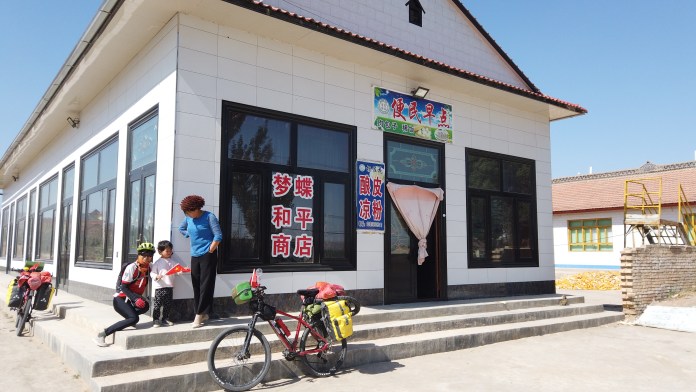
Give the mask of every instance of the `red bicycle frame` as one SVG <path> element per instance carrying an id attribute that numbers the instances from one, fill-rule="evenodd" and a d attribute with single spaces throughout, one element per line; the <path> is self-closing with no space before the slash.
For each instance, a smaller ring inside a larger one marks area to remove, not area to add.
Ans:
<path id="1" fill-rule="evenodd" d="M 280 310 L 276 310 L 277 314 L 275 318 L 267 321 L 287 350 L 299 356 L 303 356 L 318 353 L 326 350 L 330 344 L 323 336 L 314 329 L 314 327 L 303 319 L 301 309 L 299 316 L 295 316 Z M 319 341 L 324 342 L 322 347 L 304 351 L 297 351 L 298 349 L 297 345 L 299 341 L 300 332 L 303 327 L 309 329 L 310 333 Z M 289 336 L 286 337 L 283 331 L 277 326 L 275 321 L 278 317 L 278 314 L 285 316 L 297 321 L 297 324 L 292 342 L 289 341 Z"/>

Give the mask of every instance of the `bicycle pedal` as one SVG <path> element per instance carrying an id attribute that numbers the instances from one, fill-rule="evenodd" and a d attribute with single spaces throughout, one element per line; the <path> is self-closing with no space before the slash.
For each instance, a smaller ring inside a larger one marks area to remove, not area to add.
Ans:
<path id="1" fill-rule="evenodd" d="M 294 352 L 290 352 L 289 350 L 285 349 L 282 353 L 283 357 L 288 361 L 294 361 L 297 356 L 298 355 Z"/>

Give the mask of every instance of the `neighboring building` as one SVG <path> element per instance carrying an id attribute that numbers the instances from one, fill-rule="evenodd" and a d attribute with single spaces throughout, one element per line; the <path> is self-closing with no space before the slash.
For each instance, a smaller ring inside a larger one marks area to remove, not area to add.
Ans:
<path id="1" fill-rule="evenodd" d="M 550 122 L 586 113 L 585 108 L 542 94 L 517 67 L 459 1 L 367 1 L 111 0 L 106 1 L 31 117 L 0 161 L 0 188 L 4 188 L 0 257 L 8 267 L 18 268 L 27 260 L 43 260 L 56 274 L 59 287 L 96 299 L 110 296 L 120 264 L 133 259 L 137 242 L 172 239 L 179 262 L 189 265 L 189 243 L 176 230 L 183 217 L 178 202 L 188 194 L 201 194 L 220 221 L 224 236 L 219 256 L 216 298 L 228 298 L 236 282 L 248 279 L 252 267 L 262 267 L 270 294 L 288 294 L 322 280 L 343 285 L 370 304 L 555 292 L 551 218 Z M 411 212 L 407 199 L 398 211 L 383 183 L 420 186 L 406 189 L 422 194 L 434 220 L 423 242 L 412 234 L 402 212 Z M 191 299 L 190 279 L 182 277 L 174 295 L 181 301 Z M 419 85 L 431 90 L 425 99 L 410 96 Z M 424 264 L 418 264 L 418 242 L 428 247 Z"/>
<path id="2" fill-rule="evenodd" d="M 658 203 L 657 195 L 661 189 L 661 219 L 675 222 L 679 220 L 679 186 L 681 185 L 687 202 L 696 203 L 696 161 L 682 163 L 659 165 L 648 162 L 639 168 L 612 172 L 583 175 L 554 179 L 552 187 L 554 254 L 556 268 L 618 269 L 620 265 L 620 251 L 626 247 L 640 246 L 648 242 L 638 231 L 624 225 L 625 185 L 627 180 L 632 180 L 645 185 L 649 192 L 654 191 L 653 200 Z M 635 204 L 629 197 L 629 206 Z"/>

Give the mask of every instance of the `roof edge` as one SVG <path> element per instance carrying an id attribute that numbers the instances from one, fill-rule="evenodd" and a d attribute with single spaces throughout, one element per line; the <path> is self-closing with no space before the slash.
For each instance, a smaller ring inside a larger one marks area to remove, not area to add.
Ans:
<path id="1" fill-rule="evenodd" d="M 690 161 L 678 163 L 660 165 L 651 163 L 649 160 L 645 164 L 638 168 L 592 174 L 579 175 L 575 176 L 561 177 L 552 180 L 552 184 L 590 180 L 630 176 L 645 174 L 657 173 L 674 170 L 678 170 L 692 168 L 696 168 L 696 161 Z"/>

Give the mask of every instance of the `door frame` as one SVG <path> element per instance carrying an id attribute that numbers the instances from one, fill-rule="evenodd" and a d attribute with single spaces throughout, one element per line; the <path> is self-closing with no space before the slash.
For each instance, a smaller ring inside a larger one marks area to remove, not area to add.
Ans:
<path id="1" fill-rule="evenodd" d="M 384 132 L 383 137 L 383 152 L 385 167 L 385 181 L 405 185 L 416 185 L 425 188 L 433 188 L 438 187 L 446 191 L 445 179 L 445 144 Z M 431 226 L 429 234 L 434 230 L 436 243 L 432 248 L 435 254 L 430 256 L 436 257 L 437 268 L 436 272 L 437 276 L 435 291 L 435 297 L 419 299 L 417 292 L 417 282 L 415 287 L 416 293 L 415 298 L 408 301 L 392 300 L 389 295 L 390 286 L 389 281 L 389 259 L 391 248 L 391 210 L 393 201 L 385 186 L 385 213 L 384 252 L 383 266 L 384 270 L 384 304 L 441 300 L 447 300 L 447 274 L 446 229 L 446 206 L 444 202 L 439 203 L 438 211 Z M 388 141 L 422 146 L 438 149 L 438 165 L 439 179 L 438 184 L 400 180 L 391 180 L 388 176 L 389 171 L 388 152 Z"/>

